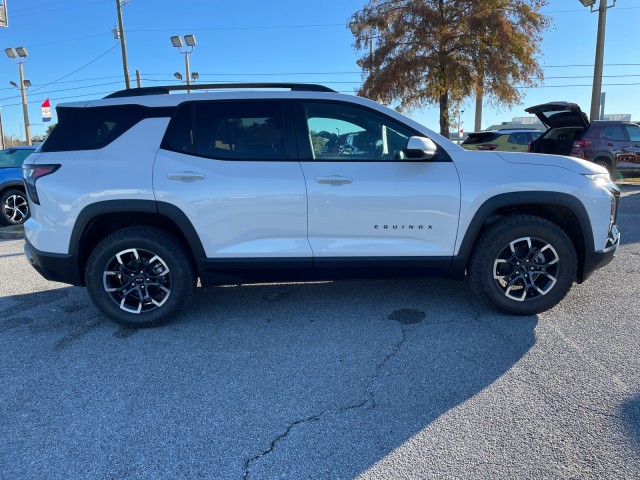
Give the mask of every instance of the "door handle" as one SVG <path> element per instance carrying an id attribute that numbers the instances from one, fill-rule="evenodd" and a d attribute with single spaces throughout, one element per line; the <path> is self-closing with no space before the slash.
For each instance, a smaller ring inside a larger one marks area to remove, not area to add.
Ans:
<path id="1" fill-rule="evenodd" d="M 336 186 L 350 184 L 354 181 L 350 178 L 342 177 L 337 175 L 333 175 L 328 177 L 316 177 L 316 182 L 320 184 L 326 184 Z"/>
<path id="2" fill-rule="evenodd" d="M 192 181 L 196 181 L 205 179 L 205 175 L 194 172 L 188 171 L 183 172 L 171 173 L 167 173 L 167 178 L 171 180 Z"/>

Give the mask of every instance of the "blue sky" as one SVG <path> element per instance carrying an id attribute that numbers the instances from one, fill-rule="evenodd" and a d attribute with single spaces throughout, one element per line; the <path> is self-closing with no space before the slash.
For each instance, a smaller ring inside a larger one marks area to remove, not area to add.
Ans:
<path id="1" fill-rule="evenodd" d="M 240 0 L 229 2 L 206 0 L 130 0 L 123 10 L 130 75 L 140 69 L 143 87 L 176 83 L 173 72 L 184 72 L 184 59 L 170 43 L 170 35 L 195 34 L 198 43 L 190 57 L 191 69 L 200 74 L 200 82 L 237 81 L 294 81 L 323 83 L 339 91 L 352 92 L 357 89 L 361 76 L 355 62 L 358 57 L 352 46 L 353 38 L 346 26 L 349 16 L 365 4 L 363 0 L 325 0 L 318 2 L 295 0 L 250 1 Z M 59 103 L 101 97 L 124 86 L 120 47 L 111 33 L 117 21 L 115 0 L 7 0 L 9 28 L 0 28 L 0 48 L 25 46 L 29 52 L 24 75 L 34 85 L 27 91 L 32 135 L 43 133 L 48 124 L 41 124 L 41 103 L 49 96 L 53 108 Z M 485 105 L 482 128 L 526 114 L 523 110 L 528 106 L 555 100 L 574 101 L 589 113 L 598 14 L 583 7 L 578 0 L 553 0 L 544 11 L 552 17 L 553 27 L 545 36 L 540 60 L 546 79 L 540 88 L 526 89 L 523 103 L 507 110 Z M 607 94 L 605 113 L 626 113 L 640 121 L 640 55 L 637 48 L 640 23 L 640 0 L 618 0 L 615 8 L 608 9 L 603 90 Z M 2 52 L 0 59 L 0 99 L 5 133 L 24 138 L 22 114 L 19 92 L 9 85 L 9 81 L 18 82 L 18 67 Z M 438 108 L 434 105 L 412 112 L 409 116 L 438 131 Z M 462 129 L 473 130 L 475 101 L 470 98 L 463 107 Z"/>

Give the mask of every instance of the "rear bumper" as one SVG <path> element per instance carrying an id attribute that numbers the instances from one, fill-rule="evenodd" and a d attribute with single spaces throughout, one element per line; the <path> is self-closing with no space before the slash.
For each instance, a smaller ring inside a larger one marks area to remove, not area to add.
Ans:
<path id="1" fill-rule="evenodd" d="M 47 280 L 76 285 L 85 285 L 79 271 L 77 258 L 73 255 L 67 254 L 58 254 L 39 251 L 33 247 L 28 240 L 25 239 L 24 251 L 28 261 L 34 268 L 39 273 Z"/>

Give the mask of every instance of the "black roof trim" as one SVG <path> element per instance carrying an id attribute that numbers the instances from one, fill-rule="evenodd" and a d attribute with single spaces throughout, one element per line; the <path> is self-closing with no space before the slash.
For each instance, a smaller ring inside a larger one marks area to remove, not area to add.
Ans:
<path id="1" fill-rule="evenodd" d="M 168 94 L 172 91 L 189 90 L 203 90 L 267 88 L 276 88 L 289 89 L 293 91 L 328 92 L 333 93 L 338 92 L 326 86 L 317 84 L 295 83 L 270 83 L 222 83 L 189 85 L 176 85 L 147 87 L 135 88 L 117 91 L 108 95 L 103 98 L 117 98 L 137 96 L 157 95 Z"/>

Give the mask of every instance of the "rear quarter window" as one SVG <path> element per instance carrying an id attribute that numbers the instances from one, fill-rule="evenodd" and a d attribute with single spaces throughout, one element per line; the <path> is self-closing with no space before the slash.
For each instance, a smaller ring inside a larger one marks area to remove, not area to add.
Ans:
<path id="1" fill-rule="evenodd" d="M 172 115 L 174 108 L 151 108 L 138 105 L 119 105 L 115 106 L 77 108 L 73 107 L 57 107 L 58 123 L 41 147 L 41 152 L 71 151 L 100 149 L 108 145 L 144 118 L 167 117 Z"/>

